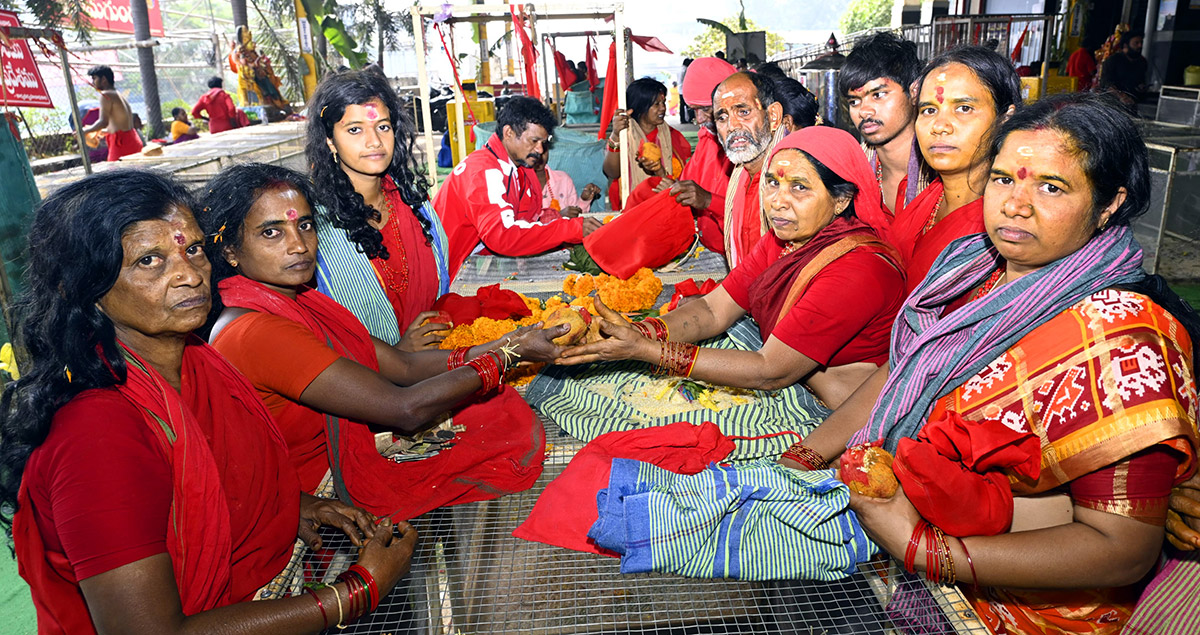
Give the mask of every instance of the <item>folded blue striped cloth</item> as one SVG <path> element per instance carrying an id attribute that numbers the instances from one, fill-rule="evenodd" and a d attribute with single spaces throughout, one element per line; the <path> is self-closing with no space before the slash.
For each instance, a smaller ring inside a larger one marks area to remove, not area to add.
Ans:
<path id="1" fill-rule="evenodd" d="M 599 518 L 587 534 L 601 546 L 621 554 L 621 573 L 656 571 L 700 578 L 730 578 L 746 580 L 802 579 L 833 581 L 852 575 L 858 564 L 872 558 L 880 549 L 864 535 L 854 513 L 848 509 L 849 491 L 833 477 L 833 470 L 802 472 L 785 468 L 768 459 L 729 466 L 712 465 L 695 475 L 676 474 L 647 463 L 626 459 L 613 459 L 609 487 L 597 493 Z"/>

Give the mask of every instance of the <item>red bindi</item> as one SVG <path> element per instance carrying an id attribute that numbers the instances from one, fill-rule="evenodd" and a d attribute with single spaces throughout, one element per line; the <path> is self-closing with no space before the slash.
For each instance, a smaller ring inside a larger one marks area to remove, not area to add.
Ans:
<path id="1" fill-rule="evenodd" d="M 1018 179 L 1024 180 L 1028 174 L 1028 171 L 1026 167 L 1023 166 L 1018 169 L 1017 174 Z"/>
<path id="2" fill-rule="evenodd" d="M 369 118 L 374 119 L 378 119 L 378 112 L 374 104 L 368 104 L 364 107 L 366 108 L 366 112 Z"/>
<path id="3" fill-rule="evenodd" d="M 944 88 L 939 85 L 936 89 L 936 98 L 939 103 L 944 103 Z"/>
<path id="4" fill-rule="evenodd" d="M 183 246 L 186 242 L 184 235 L 180 232 L 176 231 L 173 237 L 177 245 Z"/>
<path id="5" fill-rule="evenodd" d="M 293 209 L 288 209 L 285 214 L 287 219 L 290 221 L 294 221 L 298 219 L 298 214 L 297 210 Z"/>

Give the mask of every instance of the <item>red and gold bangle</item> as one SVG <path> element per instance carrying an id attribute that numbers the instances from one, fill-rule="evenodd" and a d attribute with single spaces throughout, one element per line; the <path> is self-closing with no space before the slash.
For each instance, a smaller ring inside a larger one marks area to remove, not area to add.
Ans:
<path id="1" fill-rule="evenodd" d="M 368 591 L 368 595 L 370 602 L 370 610 L 374 611 L 378 606 L 380 599 L 378 587 L 373 575 L 361 565 L 357 564 L 350 566 L 348 570 L 356 573 L 365 583 Z"/>
<path id="2" fill-rule="evenodd" d="M 507 370 L 506 357 L 494 351 L 490 351 L 465 363 L 476 371 L 481 381 L 482 386 L 479 392 L 484 393 L 488 392 L 499 386 Z"/>
<path id="3" fill-rule="evenodd" d="M 316 602 L 322 616 L 323 624 L 322 630 L 329 628 L 328 617 L 322 602 L 316 593 L 315 590 L 310 587 L 304 587 L 302 591 L 310 594 Z M 335 593 L 338 592 L 334 588 Z"/>
<path id="4" fill-rule="evenodd" d="M 937 529 L 938 535 L 942 543 L 947 562 L 945 567 L 947 580 L 946 584 L 953 585 L 957 583 L 957 574 L 952 554 L 949 543 L 943 531 Z"/>
<path id="5" fill-rule="evenodd" d="M 828 462 L 817 452 L 810 447 L 803 444 L 802 441 L 791 446 L 784 452 L 782 456 L 793 460 L 811 470 L 819 470 L 828 469 Z"/>
<path id="6" fill-rule="evenodd" d="M 669 340 L 669 328 L 663 320 L 657 317 L 648 317 L 640 323 L 645 324 L 655 333 L 651 338 L 660 341 L 665 341 Z"/>
<path id="7" fill-rule="evenodd" d="M 454 349 L 449 355 L 447 361 L 447 370 L 453 370 L 466 364 L 466 357 L 469 353 L 471 347 L 465 346 Z"/>
<path id="8" fill-rule="evenodd" d="M 660 355 L 658 367 L 654 370 L 656 375 L 669 375 L 685 377 L 690 375 L 698 353 L 698 347 L 692 343 L 680 342 L 660 341 Z"/>

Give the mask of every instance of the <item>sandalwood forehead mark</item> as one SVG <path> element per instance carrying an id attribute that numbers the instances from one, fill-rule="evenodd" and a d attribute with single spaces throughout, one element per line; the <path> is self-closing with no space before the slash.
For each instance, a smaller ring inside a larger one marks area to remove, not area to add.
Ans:
<path id="1" fill-rule="evenodd" d="M 1031 147 L 1027 146 L 1022 146 L 1017 149 L 1017 153 L 1023 157 L 1028 158 L 1033 157 L 1034 151 Z"/>

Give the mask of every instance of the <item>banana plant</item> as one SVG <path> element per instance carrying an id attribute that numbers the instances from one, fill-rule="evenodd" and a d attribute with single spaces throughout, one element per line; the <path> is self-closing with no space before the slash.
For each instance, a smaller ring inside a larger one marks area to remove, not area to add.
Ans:
<path id="1" fill-rule="evenodd" d="M 309 22 L 313 28 L 320 29 L 329 45 L 346 59 L 351 68 L 358 69 L 364 67 L 367 62 L 367 56 L 365 52 L 358 50 L 358 45 L 349 32 L 344 22 L 338 17 L 336 0 L 302 0 Z"/>

